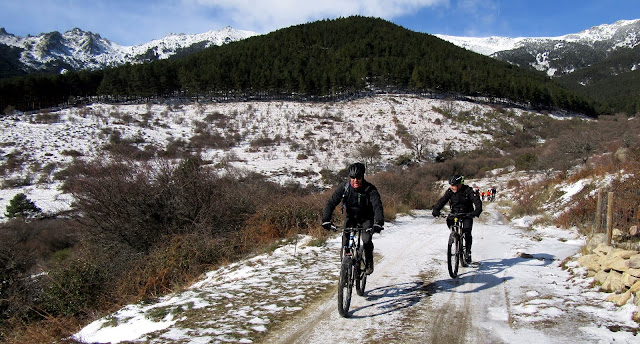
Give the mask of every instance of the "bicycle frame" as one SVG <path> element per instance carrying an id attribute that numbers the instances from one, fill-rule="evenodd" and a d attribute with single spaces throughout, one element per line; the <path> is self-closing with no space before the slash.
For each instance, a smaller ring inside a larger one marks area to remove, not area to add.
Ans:
<path id="1" fill-rule="evenodd" d="M 356 227 L 347 227 L 349 228 L 344 228 L 343 233 L 347 233 L 349 235 L 349 239 L 347 245 L 343 248 L 343 252 L 345 252 L 352 257 L 352 263 L 356 268 L 357 275 L 355 277 L 356 281 L 360 279 L 365 278 L 366 280 L 365 267 L 365 260 L 361 236 L 364 228 Z M 362 296 L 363 290 L 362 291 L 357 288 L 358 295 Z"/>
<path id="2" fill-rule="evenodd" d="M 359 296 L 363 296 L 366 283 L 365 263 L 361 235 L 364 228 L 356 227 L 343 227 L 343 235 L 348 233 L 349 237 L 347 244 L 341 249 L 341 266 L 338 290 L 338 310 L 341 316 L 348 317 L 348 312 L 350 307 L 351 297 L 354 285 Z"/>
<path id="3" fill-rule="evenodd" d="M 445 217 L 453 222 L 450 228 L 451 233 L 450 234 L 447 249 L 447 260 L 449 273 L 452 278 L 456 278 L 458 273 L 458 267 L 460 263 L 465 268 L 467 265 L 465 257 L 466 251 L 465 247 L 466 243 L 464 237 L 462 219 L 473 217 L 471 213 L 451 213 Z"/>
<path id="4" fill-rule="evenodd" d="M 354 257 L 358 257 L 358 251 L 361 245 L 361 233 L 364 228 L 352 227 L 348 227 L 343 229 L 343 234 L 349 234 L 349 239 L 346 246 L 343 247 L 343 252 L 350 254 Z"/>

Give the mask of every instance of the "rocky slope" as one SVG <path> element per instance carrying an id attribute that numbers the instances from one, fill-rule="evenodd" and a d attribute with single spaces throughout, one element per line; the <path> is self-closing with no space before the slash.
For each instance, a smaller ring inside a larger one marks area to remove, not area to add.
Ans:
<path id="1" fill-rule="evenodd" d="M 76 28 L 72 30 L 62 33 L 56 31 L 33 36 L 21 37 L 10 34 L 4 28 L 0 28 L 0 60 L 15 68 L 9 69 L 0 65 L 0 78 L 12 75 L 22 75 L 34 72 L 62 72 L 66 70 L 92 70 L 121 65 L 127 63 L 140 63 L 177 56 L 209 47 L 215 45 L 220 45 L 244 39 L 256 34 L 227 27 L 220 30 L 191 35 L 181 34 L 171 34 L 161 39 L 151 41 L 144 44 L 133 46 L 121 46 L 97 34 Z"/>

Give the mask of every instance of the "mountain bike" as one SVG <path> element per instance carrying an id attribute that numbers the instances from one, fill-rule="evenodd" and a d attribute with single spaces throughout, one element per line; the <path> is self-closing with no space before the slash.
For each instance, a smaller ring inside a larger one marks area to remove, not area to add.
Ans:
<path id="1" fill-rule="evenodd" d="M 364 295 L 367 278 L 366 269 L 366 260 L 362 243 L 361 235 L 363 230 L 370 230 L 358 227 L 340 227 L 343 231 L 343 236 L 345 233 L 349 235 L 348 243 L 342 248 L 341 255 L 341 264 L 338 289 L 338 312 L 343 317 L 348 317 L 353 288 L 355 285 L 357 294 L 360 296 Z M 333 230 L 337 231 L 338 227 L 334 226 Z"/>
<path id="2" fill-rule="evenodd" d="M 459 265 L 463 267 L 467 266 L 467 258 L 466 244 L 463 233 L 463 225 L 462 220 L 464 219 L 473 217 L 472 213 L 451 213 L 451 214 L 441 216 L 453 221 L 453 223 L 450 228 L 450 234 L 447 247 L 447 259 L 449 275 L 453 278 L 457 278 Z"/>

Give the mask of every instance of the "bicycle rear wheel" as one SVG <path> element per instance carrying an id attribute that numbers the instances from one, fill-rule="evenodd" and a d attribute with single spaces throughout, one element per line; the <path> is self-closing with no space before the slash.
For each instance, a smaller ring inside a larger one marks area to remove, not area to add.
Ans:
<path id="1" fill-rule="evenodd" d="M 366 284 L 367 277 L 366 270 L 366 261 L 362 247 L 361 247 L 359 251 L 359 258 L 360 256 L 359 264 L 355 270 L 356 276 L 355 274 L 356 282 L 356 289 L 357 295 L 362 296 L 364 295 Z"/>
<path id="2" fill-rule="evenodd" d="M 345 255 L 342 261 L 340 273 L 339 283 L 338 290 L 338 310 L 339 314 L 343 317 L 348 317 L 348 312 L 350 307 L 353 285 L 352 277 L 354 272 L 354 268 L 351 256 Z"/>
<path id="3" fill-rule="evenodd" d="M 453 278 L 457 278 L 460 257 L 459 250 L 459 236 L 455 232 L 451 232 L 448 243 L 447 252 L 447 259 L 449 275 Z"/>

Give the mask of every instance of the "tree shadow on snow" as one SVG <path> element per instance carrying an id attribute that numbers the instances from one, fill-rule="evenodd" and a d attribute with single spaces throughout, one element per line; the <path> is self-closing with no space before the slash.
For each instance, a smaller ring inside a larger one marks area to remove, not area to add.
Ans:
<path id="1" fill-rule="evenodd" d="M 379 316 L 401 310 L 412 306 L 418 303 L 422 298 L 432 295 L 426 290 L 422 281 L 416 281 L 379 287 L 365 292 L 364 298 L 368 301 L 368 305 L 354 309 L 349 317 L 354 318 L 365 318 Z M 357 314 L 369 308 L 379 310 L 374 314 L 370 314 L 359 316 Z"/>
<path id="2" fill-rule="evenodd" d="M 553 255 L 544 253 L 532 255 L 528 258 L 517 257 L 498 260 L 481 260 L 478 267 L 461 268 L 457 279 L 448 279 L 433 281 L 429 283 L 422 281 L 409 282 L 384 286 L 366 291 L 364 297 L 368 302 L 366 306 L 352 309 L 350 318 L 362 318 L 379 316 L 398 311 L 412 306 L 420 302 L 423 298 L 427 298 L 437 293 L 445 292 L 468 293 L 473 293 L 495 287 L 507 281 L 517 278 L 517 270 L 514 270 L 514 276 L 497 276 L 505 270 L 514 266 L 527 263 L 542 266 L 550 265 L 555 259 Z M 480 284 L 471 290 L 455 290 L 466 284 Z M 357 315 L 368 308 L 377 310 L 375 314 Z M 358 297 L 354 292 L 354 297 Z"/>
<path id="3" fill-rule="evenodd" d="M 471 267 L 463 268 L 461 267 L 457 278 L 436 281 L 426 286 L 437 292 L 473 293 L 495 287 L 509 280 L 517 279 L 517 270 L 513 270 L 513 276 L 497 276 L 505 270 L 514 267 L 519 264 L 542 266 L 550 265 L 555 259 L 553 255 L 543 253 L 531 255 L 527 258 L 517 257 L 498 260 L 486 260 L 480 261 L 478 267 Z M 459 287 L 466 284 L 480 284 L 476 287 L 469 290 L 455 290 Z"/>

